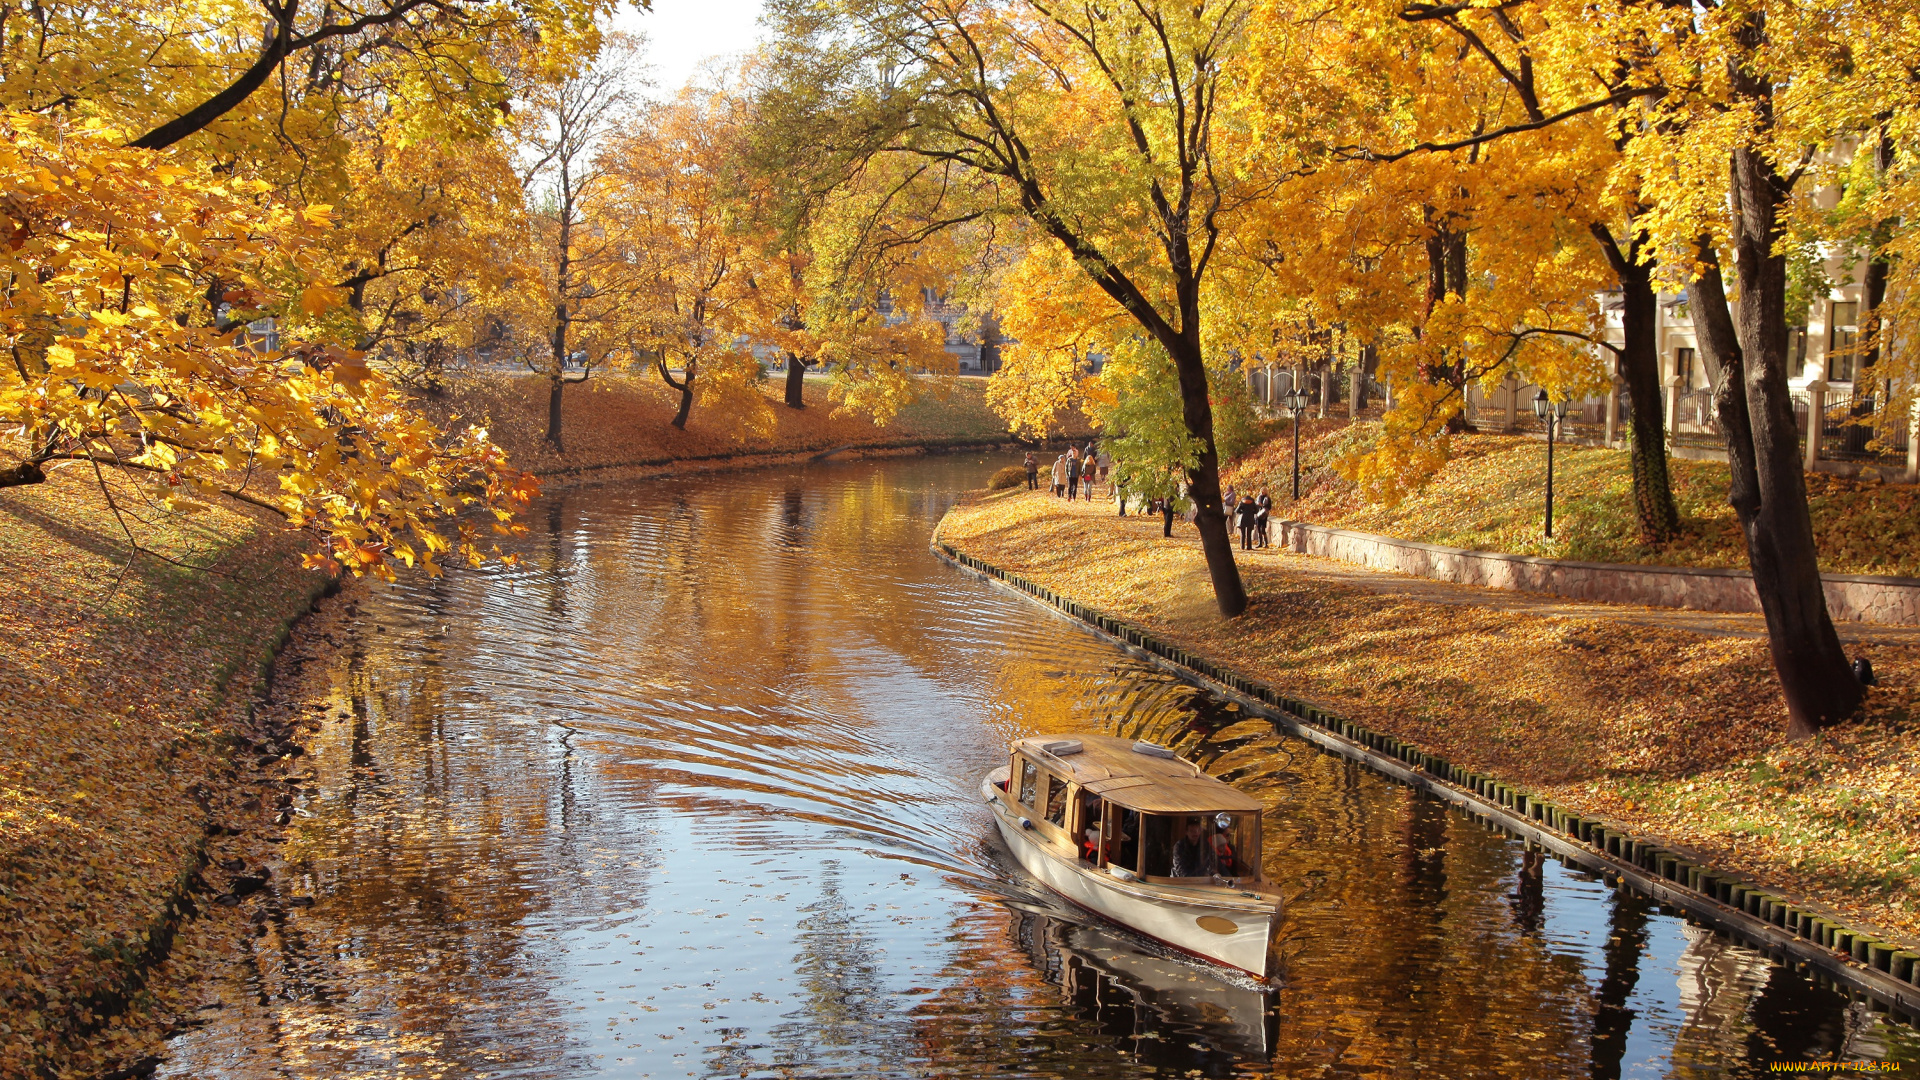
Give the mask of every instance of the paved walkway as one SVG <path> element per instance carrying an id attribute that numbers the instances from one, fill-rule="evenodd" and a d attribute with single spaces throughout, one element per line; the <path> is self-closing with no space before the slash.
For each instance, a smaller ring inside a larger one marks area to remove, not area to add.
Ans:
<path id="1" fill-rule="evenodd" d="M 1707 635 L 1754 639 L 1766 637 L 1764 616 L 1576 601 L 1550 595 L 1438 581 L 1275 549 L 1239 550 L 1236 533 L 1234 554 L 1246 565 L 1276 569 L 1311 580 L 1354 587 L 1431 602 L 1530 613 L 1547 618 L 1595 619 L 1684 630 Z M 1920 645 L 1920 627 L 1841 622 L 1835 624 L 1842 641 L 1897 645 Z M 1060 503 L 1061 507 L 1086 516 L 1116 517 L 1114 504 L 1097 496 L 1093 502 Z M 1149 530 L 1157 538 L 1162 523 L 1158 517 L 1129 516 L 1125 527 Z M 1197 543 L 1197 535 L 1192 525 L 1175 520 L 1173 542 Z"/>

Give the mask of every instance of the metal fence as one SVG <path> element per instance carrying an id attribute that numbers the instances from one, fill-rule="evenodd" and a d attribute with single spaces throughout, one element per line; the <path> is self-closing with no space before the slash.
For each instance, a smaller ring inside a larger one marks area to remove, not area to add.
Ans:
<path id="1" fill-rule="evenodd" d="M 1884 397 L 1870 393 L 1858 394 L 1851 390 L 1834 389 L 1827 393 L 1822 424 L 1821 457 L 1831 460 L 1895 464 L 1904 463 L 1907 454 L 1909 435 L 1904 417 L 1891 417 L 1886 414 Z"/>

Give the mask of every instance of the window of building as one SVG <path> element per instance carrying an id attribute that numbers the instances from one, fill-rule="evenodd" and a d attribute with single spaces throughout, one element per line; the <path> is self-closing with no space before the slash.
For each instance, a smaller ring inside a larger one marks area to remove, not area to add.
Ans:
<path id="1" fill-rule="evenodd" d="M 1789 327 L 1788 346 L 1788 369 L 1790 377 L 1796 378 L 1805 376 L 1808 331 L 1806 326 Z"/>
<path id="2" fill-rule="evenodd" d="M 1695 349 L 1682 347 L 1677 349 L 1675 355 L 1675 373 L 1679 379 L 1679 387 L 1682 392 L 1691 391 L 1694 387 L 1694 369 Z"/>
<path id="3" fill-rule="evenodd" d="M 1829 360 L 1827 377 L 1829 381 L 1849 382 L 1853 381 L 1857 359 L 1854 352 L 1857 341 L 1857 323 L 1858 303 L 1851 301 L 1834 301 L 1831 305 Z"/>

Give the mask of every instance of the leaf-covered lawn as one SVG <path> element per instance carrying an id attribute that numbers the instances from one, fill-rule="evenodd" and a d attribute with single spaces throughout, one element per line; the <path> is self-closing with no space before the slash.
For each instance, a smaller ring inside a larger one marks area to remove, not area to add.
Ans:
<path id="1" fill-rule="evenodd" d="M 777 372 L 763 389 L 773 398 L 775 428 L 767 438 L 741 438 L 725 418 L 694 406 L 685 432 L 669 425 L 679 398 L 654 376 L 599 375 L 566 389 L 563 399 L 562 433 L 566 454 L 555 454 L 545 440 L 549 385 L 537 376 L 478 376 L 460 379 L 446 397 L 430 405 L 476 423 L 489 422 L 489 431 L 517 466 L 543 474 L 585 467 L 598 468 L 632 462 L 752 452 L 815 452 L 842 446 L 868 446 L 918 442 L 1012 440 L 1005 424 L 985 403 L 985 379 L 958 378 L 942 393 L 936 385 L 884 427 L 855 416 L 836 416 L 825 379 L 808 379 L 805 410 L 790 410 L 781 403 L 782 386 Z"/>
<path id="2" fill-rule="evenodd" d="M 1291 504 L 1292 435 L 1268 442 L 1226 470 L 1226 478 L 1242 487 L 1266 485 L 1277 498 L 1277 516 L 1455 547 L 1594 562 L 1745 568 L 1747 550 L 1727 498 L 1728 472 L 1724 462 L 1670 460 L 1674 495 L 1683 520 L 1683 536 L 1662 546 L 1640 544 L 1633 519 L 1629 455 L 1623 450 L 1559 445 L 1555 452 L 1555 538 L 1544 537 L 1546 449 L 1544 441 L 1516 436 L 1471 435 L 1454 438 L 1451 458 L 1430 483 L 1393 506 L 1366 503 L 1332 463 L 1370 437 L 1377 425 L 1364 421 L 1355 427 L 1329 419 L 1302 430 L 1302 501 Z M 1823 571 L 1920 577 L 1920 487 L 1858 482 L 1816 473 L 1806 478 Z"/>
<path id="3" fill-rule="evenodd" d="M 120 989 L 128 955 L 141 951 L 181 873 L 194 864 L 211 811 L 219 812 L 236 785 L 223 738 L 243 717 L 269 641 L 323 581 L 298 566 L 304 539 L 238 508 L 221 506 L 193 516 L 167 514 L 120 485 L 127 523 L 144 544 L 178 563 L 213 566 L 219 573 L 187 569 L 144 556 L 128 565 L 126 538 L 81 466 L 56 466 L 45 484 L 0 489 L 0 881 L 0 1077 L 93 1075 L 155 1051 L 162 1024 L 185 1005 L 179 998 L 204 950 L 191 932 L 176 945 L 169 966 L 134 999 L 130 1012 L 102 1025 L 94 1007 Z"/>
<path id="4" fill-rule="evenodd" d="M 1524 610 L 1439 603 L 1325 580 L 1288 567 L 1297 557 L 1266 552 L 1240 559 L 1253 599 L 1247 614 L 1228 623 L 1217 615 L 1194 528 L 1176 521 L 1174 539 L 1161 539 L 1159 519 L 1115 517 L 1110 503 L 1067 503 L 1040 493 L 1010 492 L 957 506 L 939 528 L 942 541 L 1157 632 L 1292 694 L 1581 812 L 1606 817 L 1639 835 L 1693 849 L 1720 866 L 1832 907 L 1856 924 L 1920 940 L 1920 694 L 1920 644 L 1875 644 L 1871 656 L 1884 685 L 1870 694 L 1868 718 L 1804 743 L 1784 741 L 1785 716 L 1764 641 L 1606 619 L 1544 616 Z"/>

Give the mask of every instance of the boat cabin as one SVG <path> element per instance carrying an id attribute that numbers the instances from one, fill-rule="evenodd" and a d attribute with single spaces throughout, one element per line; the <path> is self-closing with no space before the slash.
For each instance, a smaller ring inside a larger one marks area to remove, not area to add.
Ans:
<path id="1" fill-rule="evenodd" d="M 1085 736 L 1073 739 L 1031 738 L 1015 742 L 1005 790 L 1023 825 L 1064 851 L 1071 849 L 1081 861 L 1121 878 L 1176 884 L 1252 883 L 1260 878 L 1262 802 L 1210 776 L 1161 747 L 1103 736 Z"/>

